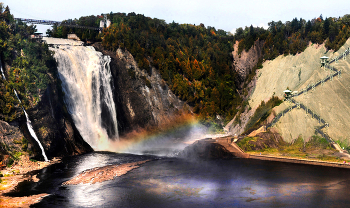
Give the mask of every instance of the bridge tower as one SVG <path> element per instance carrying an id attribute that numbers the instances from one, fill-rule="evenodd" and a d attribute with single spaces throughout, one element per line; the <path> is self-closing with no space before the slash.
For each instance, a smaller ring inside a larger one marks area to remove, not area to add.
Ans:
<path id="1" fill-rule="evenodd" d="M 111 21 L 108 19 L 107 18 L 107 14 L 104 14 L 104 19 L 102 20 L 100 20 L 100 28 L 104 28 L 107 27 L 107 28 L 111 25 Z M 100 32 L 101 34 L 101 29 Z"/>

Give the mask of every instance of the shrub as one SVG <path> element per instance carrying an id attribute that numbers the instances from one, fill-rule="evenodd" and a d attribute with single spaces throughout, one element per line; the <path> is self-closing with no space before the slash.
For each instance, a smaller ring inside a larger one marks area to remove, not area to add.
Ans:
<path id="1" fill-rule="evenodd" d="M 7 167 L 11 167 L 14 162 L 15 161 L 11 158 L 10 157 L 7 163 Z"/>
<path id="2" fill-rule="evenodd" d="M 145 81 L 145 83 L 148 88 L 152 88 L 151 82 L 148 80 L 150 79 L 148 79 L 144 76 L 140 77 Z"/>
<path id="3" fill-rule="evenodd" d="M 256 110 L 254 114 L 249 121 L 246 126 L 245 131 L 246 133 L 251 131 L 258 127 L 264 121 L 265 121 L 272 111 L 272 109 L 276 106 L 280 105 L 283 101 L 278 98 L 279 97 L 272 96 L 270 100 L 266 103 L 263 100 L 260 105 Z"/>
<path id="4" fill-rule="evenodd" d="M 27 139 L 23 137 L 22 140 L 22 151 L 27 151 L 28 147 L 28 140 Z"/>
<path id="5" fill-rule="evenodd" d="M 241 140 L 237 142 L 237 145 L 245 151 L 251 151 L 255 145 L 249 142 L 251 141 L 255 141 L 258 139 L 255 137 L 246 137 Z"/>

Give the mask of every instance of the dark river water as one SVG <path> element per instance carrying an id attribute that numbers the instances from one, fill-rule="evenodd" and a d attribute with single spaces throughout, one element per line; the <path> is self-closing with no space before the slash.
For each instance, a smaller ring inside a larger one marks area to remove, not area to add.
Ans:
<path id="1" fill-rule="evenodd" d="M 96 152 L 88 154 L 65 158 L 62 163 L 51 166 L 39 171 L 38 178 L 42 179 L 37 183 L 23 182 L 11 196 L 25 196 L 33 194 L 46 193 L 51 194 L 33 207 L 162 207 L 298 207 L 348 207 L 350 203 L 350 171 L 346 169 L 313 166 L 247 159 L 215 160 L 191 160 L 177 158 L 123 154 L 104 152 Z M 72 185 L 62 186 L 61 184 L 87 169 L 113 164 L 119 164 L 143 160 L 150 159 L 152 160 L 124 175 L 111 180 L 91 185 Z"/>

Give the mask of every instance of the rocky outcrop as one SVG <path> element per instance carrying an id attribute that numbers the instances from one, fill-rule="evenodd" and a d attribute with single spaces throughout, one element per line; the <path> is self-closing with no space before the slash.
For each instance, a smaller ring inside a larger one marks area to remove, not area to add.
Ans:
<path id="1" fill-rule="evenodd" d="M 81 173 L 68 181 L 65 182 L 61 185 L 70 185 L 87 184 L 91 184 L 100 183 L 105 181 L 114 179 L 115 177 L 119 177 L 126 174 L 130 171 L 134 169 L 138 168 L 143 164 L 150 161 L 151 160 L 145 160 L 143 161 L 134 162 L 130 163 L 126 163 L 118 165 L 109 165 L 102 167 L 97 167 L 92 169 L 86 170 Z"/>
<path id="2" fill-rule="evenodd" d="M 155 68 L 150 67 L 147 71 L 139 68 L 133 56 L 128 51 L 120 49 L 114 52 L 104 50 L 101 44 L 97 43 L 93 45 L 97 51 L 101 51 L 102 53 L 111 57 L 111 61 L 110 66 L 113 78 L 115 88 L 114 93 L 118 119 L 119 133 L 122 135 L 136 129 L 140 128 L 155 127 L 171 121 L 173 117 L 182 112 L 184 108 L 190 109 L 186 104 L 177 98 L 171 91 L 165 82 Z"/>
<path id="3" fill-rule="evenodd" d="M 185 158 L 188 159 L 199 159 L 197 158 L 204 159 L 226 159 L 235 158 L 235 156 L 223 146 L 213 141 L 216 141 L 214 140 L 210 138 L 211 139 L 205 139 L 196 141 L 196 142 L 191 145 L 186 147 L 183 151 L 179 153 L 179 157 Z"/>
<path id="4" fill-rule="evenodd" d="M 48 86 L 44 93 L 42 94 L 40 102 L 33 108 L 27 110 L 32 123 L 32 125 L 37 135 L 43 146 L 48 157 L 73 155 L 82 154 L 88 152 L 93 151 L 91 147 L 86 143 L 80 135 L 67 111 L 62 98 L 62 92 L 58 89 L 56 81 L 52 79 L 52 82 Z M 34 149 L 38 151 L 38 156 L 41 156 L 38 145 L 30 135 L 24 122 L 22 125 L 22 130 L 25 135 L 35 147 Z"/>
<path id="5" fill-rule="evenodd" d="M 53 75 L 48 72 L 51 81 L 44 92 L 39 92 L 40 101 L 37 103 L 31 102 L 35 99 L 30 95 L 27 95 L 30 102 L 30 107 L 26 110 L 29 116 L 33 128 L 45 151 L 49 159 L 58 156 L 76 155 L 92 151 L 92 148 L 83 140 L 75 126 L 70 116 L 67 112 L 65 105 L 62 98 L 63 94 L 60 88 L 59 80 Z M 21 106 L 17 105 L 17 118 L 10 123 L 0 120 L 0 161 L 4 162 L 6 157 L 17 158 L 16 153 L 23 152 L 29 153 L 29 156 L 34 157 L 38 160 L 43 160 L 41 151 L 39 145 L 29 133 L 26 119 Z M 6 64 L 7 71 L 10 67 Z"/>
<path id="6" fill-rule="evenodd" d="M 28 143 L 25 141 L 23 141 L 23 135 L 20 130 L 19 127 L 19 123 L 15 122 L 11 125 L 4 121 L 0 121 L 0 169 L 10 163 L 11 163 L 10 157 L 11 158 L 9 154 L 13 157 L 13 152 L 18 152 L 24 150 L 30 149 L 31 147 L 30 145 L 28 149 Z"/>
<path id="7" fill-rule="evenodd" d="M 234 46 L 234 51 L 232 52 L 234 59 L 233 65 L 238 75 L 238 79 L 239 83 L 243 83 L 249 74 L 252 70 L 254 66 L 256 66 L 260 58 L 262 58 L 262 50 L 264 43 L 264 41 L 262 41 L 256 40 L 251 48 L 247 51 L 243 50 L 240 55 L 239 53 L 238 55 L 238 47 L 239 43 L 237 40 Z"/>
<path id="8" fill-rule="evenodd" d="M 66 111 L 65 105 L 59 95 L 60 94 L 57 88 L 56 82 L 53 78 L 52 81 L 42 95 L 39 103 L 32 108 L 26 110 L 32 123 L 33 128 L 44 149 L 47 156 L 50 159 L 57 156 L 64 156 L 81 154 L 92 151 L 92 148 L 83 140 L 71 119 L 70 115 Z M 25 152 L 29 153 L 29 156 L 34 157 L 38 160 L 43 160 L 40 148 L 38 144 L 30 134 L 26 122 L 25 116 L 23 114 L 14 121 L 9 123 L 0 120 L 0 143 L 3 144 L 0 148 L 0 161 L 6 162 L 6 155 L 10 155 L 13 159 L 15 152 Z"/>
<path id="9" fill-rule="evenodd" d="M 244 111 L 241 113 L 236 114 L 234 118 L 224 127 L 225 132 L 229 133 L 233 135 L 241 135 L 245 130 L 245 128 L 250 119 L 253 115 L 256 109 L 257 108 L 251 109 L 250 110 L 247 106 Z"/>
<path id="10" fill-rule="evenodd" d="M 262 132 L 257 132 L 254 136 L 248 135 L 250 137 L 254 137 L 257 139 L 250 140 L 248 143 L 249 148 L 254 151 L 263 150 L 267 148 L 279 149 L 281 146 L 286 145 L 286 143 L 281 136 L 275 129 L 269 129 L 268 131 Z M 246 152 L 248 150 L 243 148 L 245 147 L 242 147 Z M 236 142 L 239 143 L 240 139 Z"/>

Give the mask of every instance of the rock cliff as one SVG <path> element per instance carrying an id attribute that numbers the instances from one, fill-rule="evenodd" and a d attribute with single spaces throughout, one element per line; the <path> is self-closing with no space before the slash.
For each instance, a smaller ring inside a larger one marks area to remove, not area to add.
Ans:
<path id="1" fill-rule="evenodd" d="M 344 46 L 340 48 L 337 52 L 331 51 L 327 51 L 324 45 L 311 44 L 302 53 L 287 56 L 281 55 L 274 59 L 263 63 L 263 68 L 257 71 L 255 79 L 256 85 L 248 100 L 248 104 L 245 111 L 241 116 L 241 125 L 237 124 L 232 121 L 227 128 L 231 133 L 236 134 L 242 133 L 247 121 L 253 114 L 262 101 L 267 101 L 273 96 L 277 96 L 283 99 L 283 91 L 288 88 L 296 94 L 302 93 L 294 98 L 296 103 L 283 102 L 280 106 L 274 108 L 269 120 L 270 123 L 275 116 L 284 111 L 284 113 L 273 126 L 281 135 L 285 141 L 290 142 L 294 140 L 300 136 L 307 141 L 312 136 L 316 134 L 315 130 L 326 123 L 328 127 L 322 129 L 335 141 L 339 140 L 346 144 L 349 144 L 349 136 L 346 130 L 350 128 L 349 113 L 349 89 L 348 84 L 349 82 L 350 56 L 348 55 L 329 65 L 342 72 L 341 75 L 333 75 L 338 72 L 328 69 L 322 68 L 320 62 L 320 57 L 327 56 L 331 59 L 337 58 L 349 50 L 350 42 L 349 38 Z M 299 102 L 308 109 L 308 114 L 305 109 L 296 107 Z M 305 89 L 309 89 L 307 93 L 304 93 Z"/>
<path id="2" fill-rule="evenodd" d="M 62 97 L 62 93 L 60 87 L 59 80 L 50 74 L 50 83 L 45 91 L 39 94 L 40 98 L 37 104 L 31 104 L 32 107 L 28 108 L 27 112 L 32 123 L 33 128 L 38 138 L 42 144 L 49 159 L 56 156 L 64 156 L 81 154 L 92 151 L 92 148 L 84 141 L 75 127 L 70 116 L 67 112 Z M 34 156 L 39 160 L 43 160 L 39 146 L 29 133 L 25 117 L 20 106 L 17 106 L 18 112 L 23 114 L 10 123 L 0 120 L 0 141 L 3 145 L 1 147 L 1 155 L 12 154 L 23 151 L 28 152 L 30 156 Z"/>
<path id="3" fill-rule="evenodd" d="M 34 130 L 41 141 L 48 156 L 48 157 L 61 156 L 74 155 L 81 154 L 92 151 L 92 149 L 83 139 L 80 135 L 67 111 L 63 101 L 60 97 L 60 93 L 55 82 L 52 82 L 43 94 L 39 103 L 33 108 L 28 110 L 28 113 L 31 119 Z M 27 128 L 23 128 L 25 134 L 28 134 Z M 25 138 L 31 138 L 29 134 Z M 31 142 L 36 145 L 35 141 Z"/>
<path id="4" fill-rule="evenodd" d="M 186 104 L 173 94 L 165 82 L 155 68 L 149 68 L 148 71 L 140 69 L 133 57 L 128 51 L 120 49 L 114 52 L 105 50 L 101 45 L 97 43 L 93 45 L 97 51 L 99 51 L 106 55 L 108 55 L 112 58 L 110 65 L 115 88 L 114 92 L 115 98 L 115 102 L 117 106 L 118 128 L 121 135 L 140 128 L 154 127 L 171 121 L 173 117 L 180 113 L 185 109 L 190 109 Z"/>
<path id="5" fill-rule="evenodd" d="M 234 51 L 232 52 L 234 59 L 233 65 L 238 75 L 238 79 L 237 81 L 242 84 L 246 79 L 247 77 L 251 72 L 254 66 L 256 66 L 260 58 L 262 58 L 262 49 L 264 45 L 264 41 L 261 41 L 257 40 L 251 48 L 247 51 L 243 50 L 240 55 L 239 53 L 238 55 L 238 47 L 239 43 L 237 40 L 236 42 L 233 47 L 234 47 Z"/>

